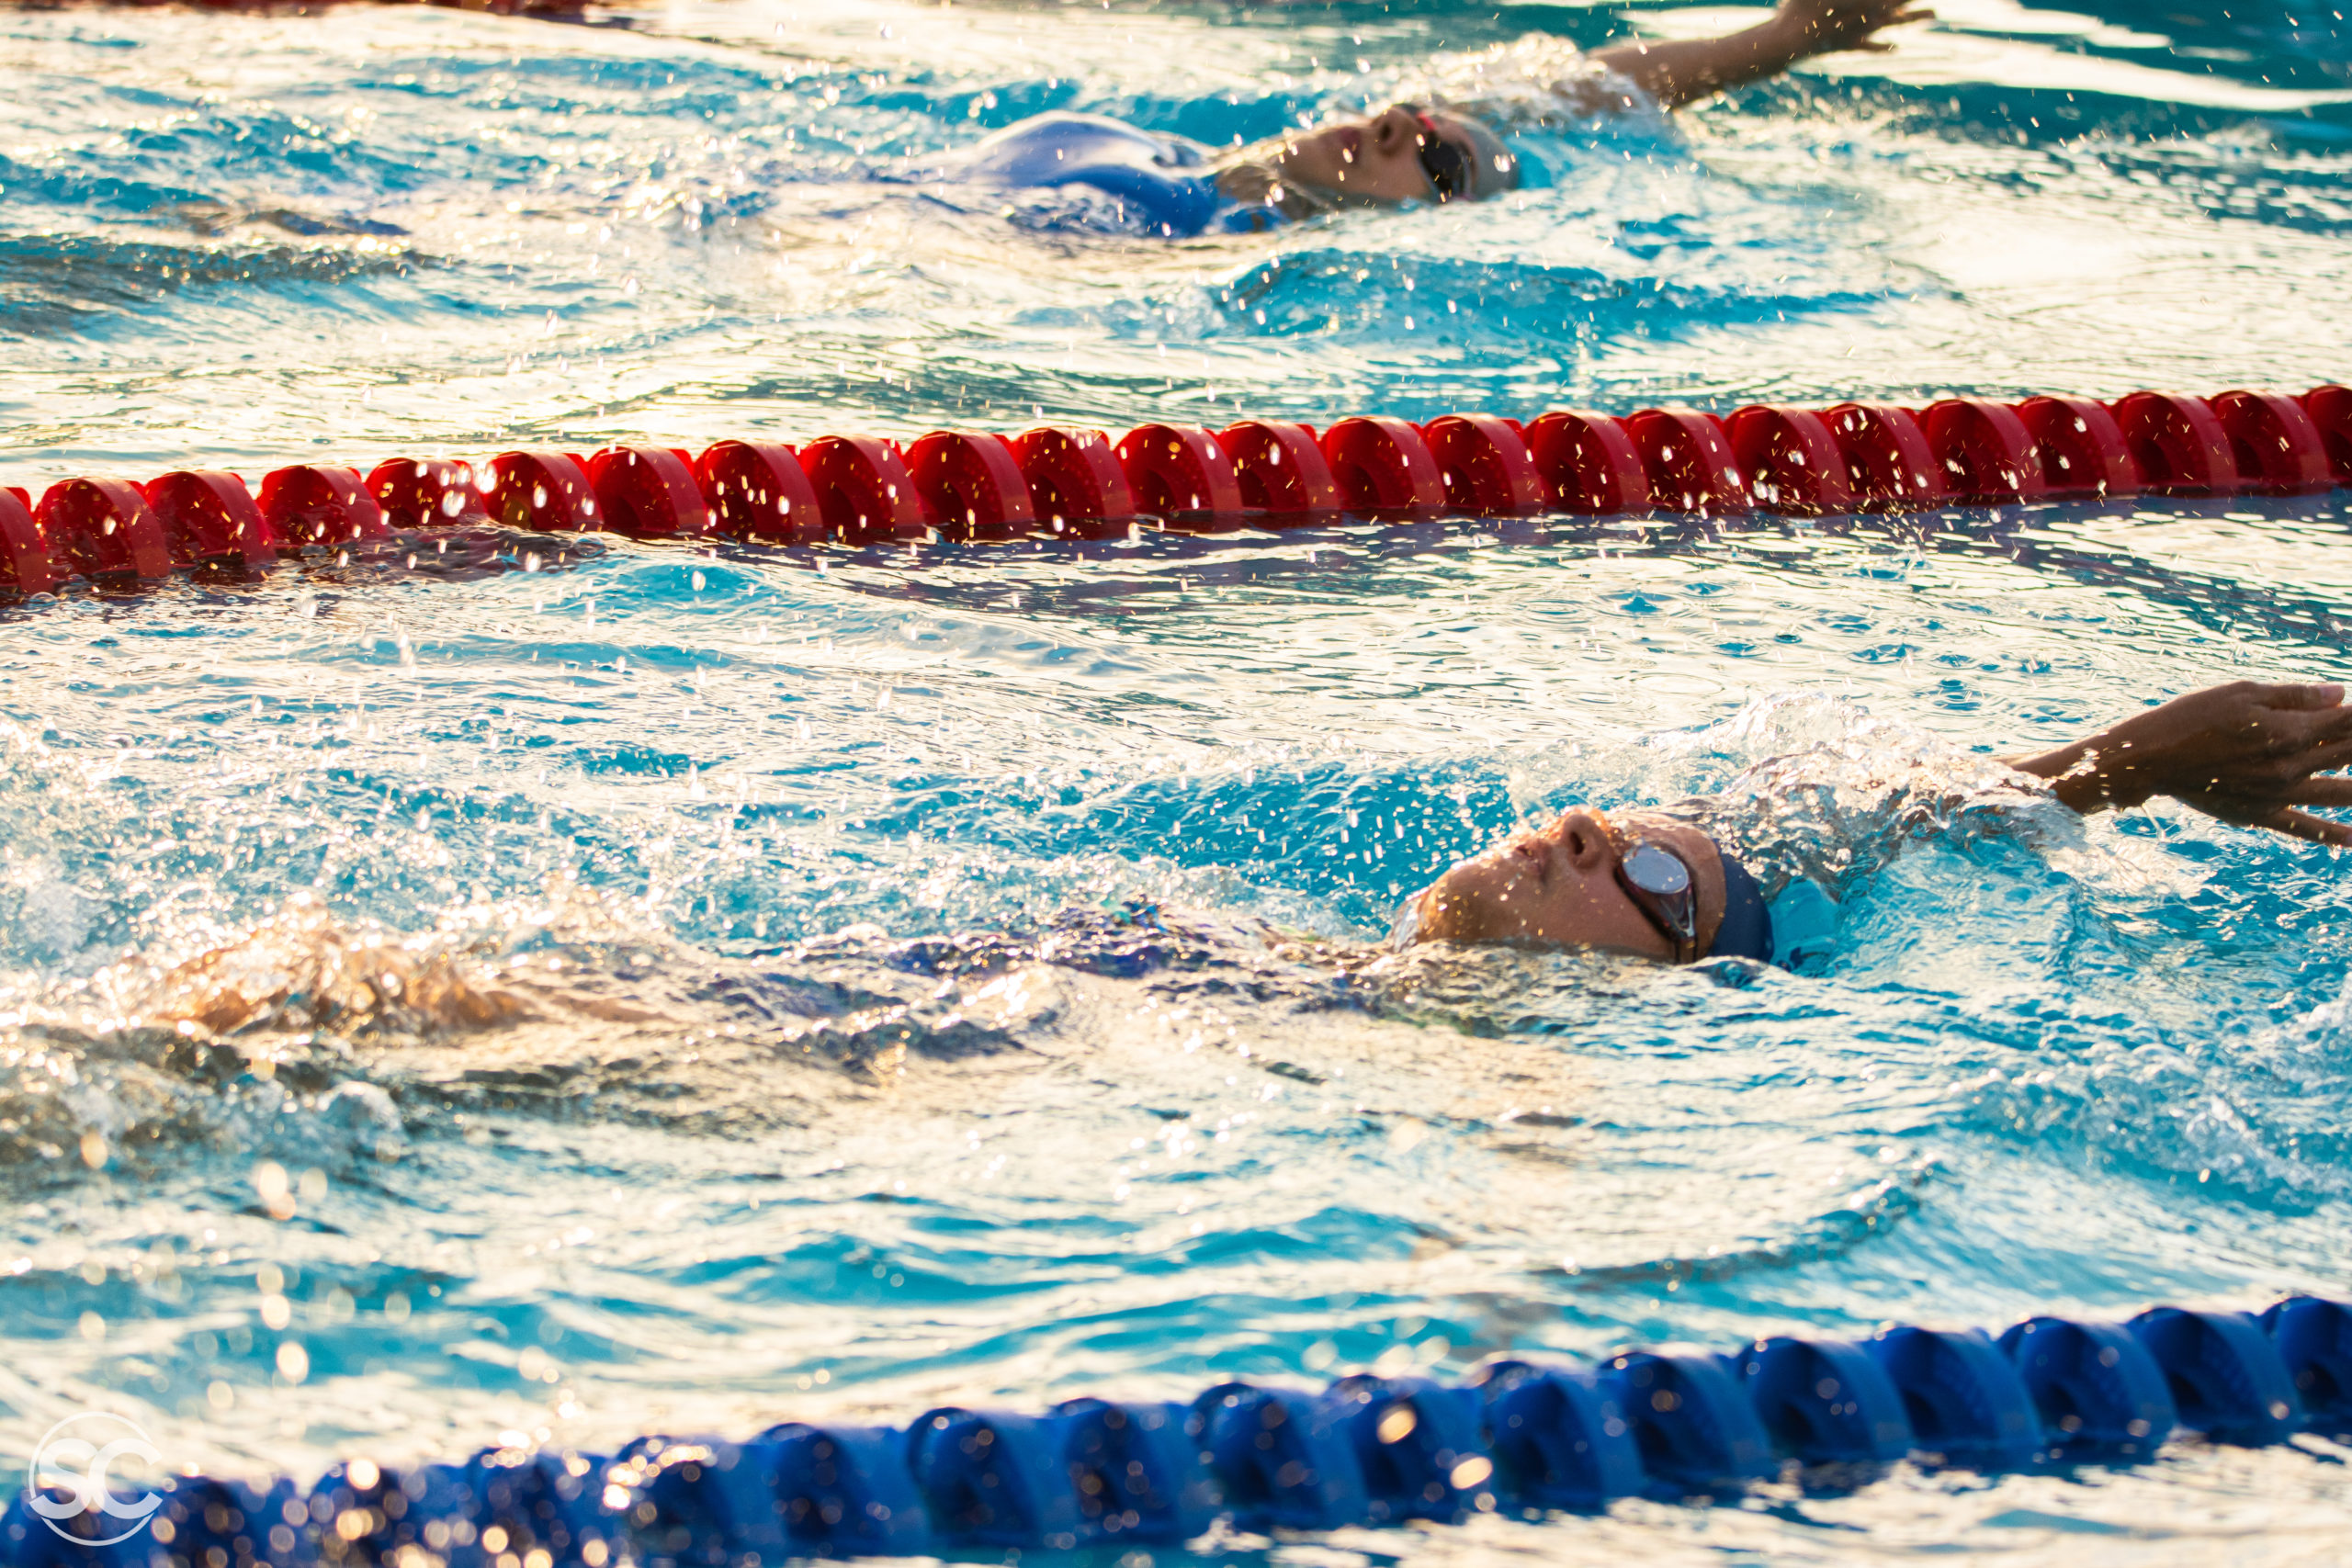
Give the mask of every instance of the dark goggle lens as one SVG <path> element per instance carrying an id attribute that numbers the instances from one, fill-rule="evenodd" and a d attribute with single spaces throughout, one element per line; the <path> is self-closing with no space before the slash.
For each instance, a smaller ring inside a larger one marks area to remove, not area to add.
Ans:
<path id="1" fill-rule="evenodd" d="M 1418 151 L 1419 161 L 1430 180 L 1441 203 L 1469 194 L 1473 180 L 1469 158 L 1459 147 L 1440 136 L 1426 117 L 1420 117 L 1423 132 Z"/>

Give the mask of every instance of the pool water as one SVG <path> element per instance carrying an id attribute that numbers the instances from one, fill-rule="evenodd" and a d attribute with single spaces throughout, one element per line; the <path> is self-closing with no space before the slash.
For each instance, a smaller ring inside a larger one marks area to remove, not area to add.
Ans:
<path id="1" fill-rule="evenodd" d="M 1943 1324 L 2352 1291 L 2352 904 L 2335 852 L 2159 807 L 2046 832 L 1925 838 L 1863 874 L 1803 973 L 1672 972 L 1601 958 L 1383 956 L 1398 897 L 1510 825 L 1577 799 L 1616 807 L 1715 789 L 1763 757 L 1810 751 L 1856 790 L 1898 765 L 1953 780 L 2161 696 L 2229 678 L 2343 679 L 2352 543 L 2342 497 L 1973 510 L 1815 525 L 1560 519 L 860 551 L 666 547 L 484 532 L 218 584 L 10 609 L 0 651 L 0 1453 L 93 1403 L 137 1416 L 175 1467 L 311 1475 L 348 1454 L 404 1462 L 512 1440 L 606 1450 L 630 1437 L 1106 1393 L 1178 1398 L 1216 1379 L 1468 1367 L 1485 1354 Z M 1501 207 L 1350 217 L 1271 234 L 1165 244 L 1025 227 L 936 173 L 956 147 L 1033 111 L 1092 109 L 1220 143 L 1613 34 L 1618 14 L 1570 7 L 911 6 L 861 2 L 616 9 L 586 27 L 430 9 L 10 11 L 0 122 L 0 481 L 594 443 L 976 426 L 1444 412 L 2319 383 L 2352 363 L 2339 277 L 2352 212 L 2352 44 L 2318 8 L 2061 11 L 1963 0 L 1888 57 L 1842 57 L 1682 116 L 1528 139 L 1544 178 Z M 1213 1560 L 1884 1562 L 1972 1550 L 2019 1562 L 2327 1562 L 2352 1539 L 2345 1450 L 2314 1438 L 2264 1451 L 2177 1442 L 2145 1468 L 1996 1479 L 1901 1470 L 1857 1489 L 1793 1482 L 1717 1506 L 1219 1546 Z M 1703 31 L 1745 12 L 1644 10 L 1656 32 Z"/>

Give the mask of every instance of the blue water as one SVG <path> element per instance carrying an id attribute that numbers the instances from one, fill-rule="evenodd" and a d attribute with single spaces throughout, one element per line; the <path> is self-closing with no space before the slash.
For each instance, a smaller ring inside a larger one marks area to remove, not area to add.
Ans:
<path id="1" fill-rule="evenodd" d="M 0 630 L 0 1454 L 90 1403 L 136 1415 L 173 1464 L 250 1473 L 696 1430 L 1102 1392 L 1177 1396 L 1214 1378 L 1465 1366 L 1490 1351 L 1755 1336 L 2351 1291 L 2352 905 L 2335 853 L 2159 807 L 2052 836 L 1923 840 L 1855 883 L 1824 957 L 1747 986 L 1600 959 L 1384 959 L 1396 897 L 1524 816 L 1713 789 L 1767 755 L 1810 752 L 1858 794 L 1898 766 L 1952 780 L 2164 694 L 2233 677 L 2342 679 L 2352 547 L 2341 498 L 2061 507 L 1817 526 L 1549 522 L 791 555 L 481 534 L 217 586 L 33 604 Z M 582 27 L 404 7 L 258 17 L 86 9 L 0 15 L 0 481 L 561 444 L 1091 422 L 1702 402 L 2322 382 L 2352 373 L 2340 278 L 2352 209 L 2352 44 L 2332 11 L 1953 6 L 1885 58 L 1845 57 L 1679 118 L 1526 139 L 1545 177 L 1504 207 L 1347 217 L 1266 236 L 1160 244 L 1027 230 L 926 171 L 986 130 L 1046 108 L 1095 110 L 1219 143 L 1622 30 L 1616 13 L 1561 6 L 937 8 L 854 3 L 616 9 Z M 2325 1562 L 2352 1535 L 2341 1449 L 2175 1447 L 2145 1470 L 1991 1481 L 1902 1472 L 1849 1494 L 1768 1487 L 1742 1505 L 1237 1547 L 1217 1560 L 1882 1562 L 1972 1551 L 2018 1562 Z M 1644 25 L 1689 32 L 1732 14 L 1664 9 Z"/>

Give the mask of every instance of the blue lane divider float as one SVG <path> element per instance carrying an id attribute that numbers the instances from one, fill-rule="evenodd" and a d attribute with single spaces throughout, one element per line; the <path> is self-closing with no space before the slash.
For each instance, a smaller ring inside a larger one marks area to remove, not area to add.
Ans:
<path id="1" fill-rule="evenodd" d="M 1920 1451 L 1941 1455 L 1948 1462 L 1987 1470 L 2017 1469 L 2034 1463 L 2043 1446 L 2041 1421 L 2030 1392 L 1999 1346 L 1982 1330 L 1945 1331 L 1899 1326 L 1870 1341 L 1869 1349 L 1897 1393 Z"/>
<path id="2" fill-rule="evenodd" d="M 1620 1498 L 1720 1496 L 1797 1465 L 1883 1466 L 1905 1459 L 1985 1471 L 2148 1460 L 2177 1428 L 2240 1446 L 2278 1443 L 2305 1430 L 2352 1438 L 2352 1305 L 2298 1296 L 2254 1314 L 2156 1307 L 2122 1325 L 2036 1316 L 2000 1335 L 1894 1326 L 1861 1342 L 1770 1337 L 1732 1353 L 1632 1349 L 1588 1369 L 1507 1358 L 1486 1362 L 1463 1383 L 1351 1374 L 1319 1393 L 1228 1382 L 1182 1404 L 1071 1400 L 1043 1415 L 934 1408 L 902 1429 L 783 1424 L 743 1441 L 646 1437 L 608 1457 L 506 1449 L 400 1472 L 354 1459 L 311 1485 L 175 1477 L 146 1529 L 106 1546 L 84 1542 L 120 1528 L 103 1515 L 76 1515 L 62 1538 L 20 1494 L 0 1520 L 0 1568 L 763 1568 L 792 1558 L 908 1555 L 1185 1542 L 1223 1522 L 1251 1532 L 1463 1519 L 1480 1511 L 1596 1510 Z"/>

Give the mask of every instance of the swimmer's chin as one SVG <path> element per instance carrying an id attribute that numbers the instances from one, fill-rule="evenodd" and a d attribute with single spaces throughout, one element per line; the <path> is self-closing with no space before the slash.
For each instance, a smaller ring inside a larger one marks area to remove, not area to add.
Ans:
<path id="1" fill-rule="evenodd" d="M 1253 160 L 1228 164 L 1216 172 L 1213 179 L 1220 194 L 1245 206 L 1272 206 L 1293 221 L 1300 221 L 1347 208 L 1378 207 L 1386 205 L 1308 186 L 1294 179 L 1287 179 L 1272 165 Z"/>

